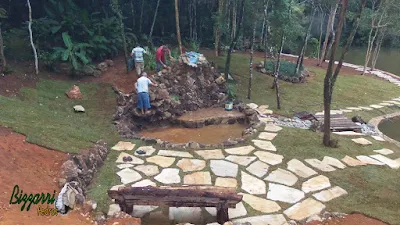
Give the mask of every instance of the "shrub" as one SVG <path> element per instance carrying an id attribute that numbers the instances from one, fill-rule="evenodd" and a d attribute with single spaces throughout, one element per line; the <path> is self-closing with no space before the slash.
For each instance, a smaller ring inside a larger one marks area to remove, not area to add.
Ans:
<path id="1" fill-rule="evenodd" d="M 280 63 L 280 77 L 300 77 L 301 73 L 304 69 L 302 66 L 300 69 L 300 70 L 299 74 L 295 74 L 296 64 L 296 63 L 291 62 L 282 60 Z M 275 69 L 275 61 L 267 61 L 266 68 L 267 71 L 271 73 L 273 73 Z"/>

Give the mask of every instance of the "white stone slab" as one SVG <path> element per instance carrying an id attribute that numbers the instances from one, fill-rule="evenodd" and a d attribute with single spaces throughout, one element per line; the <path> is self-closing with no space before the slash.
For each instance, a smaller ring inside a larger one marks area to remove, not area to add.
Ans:
<path id="1" fill-rule="evenodd" d="M 305 159 L 305 161 L 313 167 L 324 172 L 331 172 L 336 170 L 336 169 L 329 165 L 324 163 L 321 161 L 317 159 Z"/>
<path id="2" fill-rule="evenodd" d="M 119 188 L 126 187 L 125 185 L 116 185 L 110 188 L 112 189 L 109 190 L 118 190 Z"/>
<path id="3" fill-rule="evenodd" d="M 310 168 L 300 161 L 296 159 L 292 159 L 292 160 L 288 162 L 288 167 L 286 168 L 290 171 L 303 178 L 307 178 L 317 174 L 317 172 Z"/>
<path id="4" fill-rule="evenodd" d="M 347 107 L 346 109 L 354 111 L 360 111 L 363 109 L 356 107 Z"/>
<path id="5" fill-rule="evenodd" d="M 231 155 L 227 157 L 226 156 L 226 160 L 230 161 L 232 162 L 243 166 L 247 166 L 252 162 L 257 159 L 257 157 L 251 156 L 237 156 Z"/>
<path id="6" fill-rule="evenodd" d="M 371 108 L 378 109 L 382 108 L 385 106 L 377 105 L 370 105 Z"/>
<path id="7" fill-rule="evenodd" d="M 276 165 L 281 164 L 284 157 L 281 155 L 275 154 L 268 152 L 262 151 L 258 151 L 254 153 L 259 159 L 260 160 L 268 164 L 272 165 Z"/>
<path id="8" fill-rule="evenodd" d="M 382 102 L 384 103 L 379 103 L 379 105 L 386 106 L 391 106 L 395 105 L 391 103 Z"/>
<path id="9" fill-rule="evenodd" d="M 339 109 L 344 113 L 351 113 L 352 111 L 353 110 L 345 109 Z"/>
<path id="10" fill-rule="evenodd" d="M 224 154 L 223 154 L 221 149 L 217 149 L 213 150 L 203 150 L 195 151 L 196 155 L 197 154 L 206 160 L 215 159 L 223 159 L 225 158 Z"/>
<path id="11" fill-rule="evenodd" d="M 134 149 L 135 148 L 135 144 L 134 144 L 130 142 L 119 141 L 116 145 L 111 148 L 112 150 L 119 151 L 130 151 Z"/>
<path id="12" fill-rule="evenodd" d="M 273 213 L 279 211 L 281 208 L 276 202 L 262 198 L 254 196 L 249 194 L 240 193 L 238 194 L 243 195 L 243 199 L 242 200 L 254 209 L 263 213 Z"/>
<path id="13" fill-rule="evenodd" d="M 111 204 L 109 207 L 109 209 L 107 215 L 110 217 L 114 216 L 117 213 L 121 211 L 121 209 L 119 205 L 120 204 Z"/>
<path id="14" fill-rule="evenodd" d="M 260 107 L 256 109 L 257 113 L 261 115 L 268 115 L 273 114 L 273 111 L 267 108 L 260 106 Z"/>
<path id="15" fill-rule="evenodd" d="M 247 192 L 251 194 L 266 194 L 266 185 L 264 181 L 257 178 L 248 174 L 245 172 L 241 171 L 241 180 L 242 184 L 241 188 Z"/>
<path id="16" fill-rule="evenodd" d="M 216 176 L 227 177 L 236 177 L 238 172 L 238 165 L 233 163 L 222 160 L 211 160 L 210 162 L 210 166 L 211 170 Z"/>
<path id="17" fill-rule="evenodd" d="M 252 140 L 253 144 L 257 147 L 263 150 L 274 151 L 276 151 L 277 150 L 275 146 L 269 141 L 259 140 Z"/>
<path id="18" fill-rule="evenodd" d="M 357 158 L 357 159 L 364 163 L 372 165 L 384 165 L 386 164 L 379 161 L 364 155 L 360 155 L 355 157 Z"/>
<path id="19" fill-rule="evenodd" d="M 265 123 L 269 123 L 274 121 L 272 118 L 267 116 L 267 117 L 258 116 L 258 117 L 260 121 L 260 122 Z"/>
<path id="20" fill-rule="evenodd" d="M 170 157 L 160 156 L 156 155 L 158 156 L 153 156 L 146 159 L 147 162 L 152 163 L 153 163 L 160 166 L 165 168 L 169 167 L 175 162 L 175 158 Z"/>
<path id="21" fill-rule="evenodd" d="M 347 191 L 338 186 L 335 186 L 335 187 L 325 190 L 315 194 L 313 194 L 314 198 L 322 202 L 327 202 L 344 195 L 346 195 L 348 194 Z"/>
<path id="22" fill-rule="evenodd" d="M 240 203 L 236 204 L 236 208 L 229 208 L 228 211 L 229 218 L 232 219 L 245 216 L 247 215 L 247 211 L 245 207 L 242 202 L 238 202 Z M 205 207 L 206 211 L 212 216 L 217 216 L 217 212 L 216 207 Z"/>
<path id="23" fill-rule="evenodd" d="M 340 132 L 332 132 L 335 134 L 343 136 L 365 136 L 365 134 L 352 131 L 342 131 Z"/>
<path id="24" fill-rule="evenodd" d="M 346 155 L 342 160 L 343 162 L 349 166 L 355 167 L 356 166 L 363 166 L 367 164 L 351 157 Z"/>
<path id="25" fill-rule="evenodd" d="M 382 138 L 383 137 L 377 136 L 370 136 L 377 141 L 385 142 L 384 141 L 386 140 Z"/>
<path id="26" fill-rule="evenodd" d="M 191 185 L 212 185 L 210 172 L 194 172 L 196 173 L 189 174 L 184 176 L 184 184 Z"/>
<path id="27" fill-rule="evenodd" d="M 157 186 L 156 183 L 148 179 L 144 180 L 143 180 L 131 185 L 133 187 L 142 187 L 151 186 L 155 187 Z"/>
<path id="28" fill-rule="evenodd" d="M 305 193 L 302 191 L 293 188 L 278 184 L 270 183 L 269 182 L 269 187 L 267 195 L 267 199 L 293 204 L 299 201 L 305 197 Z"/>
<path id="29" fill-rule="evenodd" d="M 135 166 L 132 164 L 120 164 L 116 166 L 120 169 L 122 169 L 129 168 Z"/>
<path id="30" fill-rule="evenodd" d="M 237 180 L 234 178 L 229 178 L 217 177 L 216 179 L 215 186 L 222 187 L 231 187 L 236 188 L 237 186 Z"/>
<path id="31" fill-rule="evenodd" d="M 260 139 L 262 139 L 270 141 L 274 139 L 277 135 L 277 133 L 261 132 L 260 133 L 258 137 Z"/>
<path id="32" fill-rule="evenodd" d="M 355 139 L 352 139 L 352 141 L 358 144 L 363 146 L 372 145 L 372 144 L 373 143 L 368 140 L 364 138 L 359 138 Z"/>
<path id="33" fill-rule="evenodd" d="M 322 161 L 323 163 L 333 166 L 337 168 L 342 169 L 343 169 L 347 167 L 339 160 L 335 158 L 327 156 L 325 156 Z"/>
<path id="34" fill-rule="evenodd" d="M 278 168 L 278 169 L 270 173 L 265 179 L 267 181 L 283 184 L 288 186 L 292 186 L 297 182 L 298 178 L 292 173 L 286 170 Z"/>
<path id="35" fill-rule="evenodd" d="M 183 222 L 186 223 L 190 223 L 201 224 L 202 222 L 202 209 L 198 207 L 178 207 L 180 208 L 174 207 L 169 207 L 169 219 L 175 221 L 179 223 Z"/>
<path id="36" fill-rule="evenodd" d="M 273 215 L 266 215 L 249 217 L 235 220 L 232 221 L 235 223 L 239 223 L 239 224 L 248 222 L 249 223 L 252 225 L 287 225 L 287 222 L 285 218 L 282 214 L 275 214 Z"/>
<path id="37" fill-rule="evenodd" d="M 126 168 L 122 170 L 118 172 L 117 171 L 117 175 L 121 178 L 121 183 L 126 184 L 134 182 L 139 180 L 142 179 L 142 176 L 137 172 L 131 169 L 127 168 Z"/>
<path id="38" fill-rule="evenodd" d="M 138 165 L 140 166 L 136 166 L 134 169 L 140 172 L 141 172 L 147 176 L 153 176 L 159 173 L 159 169 L 158 166 L 152 165 Z"/>
<path id="39" fill-rule="evenodd" d="M 268 132 L 276 132 L 274 133 L 278 132 L 283 129 L 282 127 L 272 124 L 267 124 L 266 123 L 265 128 L 264 130 Z"/>
<path id="40" fill-rule="evenodd" d="M 166 168 L 168 169 L 163 169 L 161 173 L 153 178 L 164 184 L 173 184 L 180 183 L 181 181 L 181 179 L 179 175 L 179 169 L 171 168 Z"/>
<path id="41" fill-rule="evenodd" d="M 298 203 L 284 211 L 284 214 L 290 218 L 291 219 L 298 221 L 302 221 L 311 216 L 319 214 L 321 211 L 325 209 L 325 205 L 311 198 L 309 198 L 305 200 L 299 203 Z"/>
<path id="42" fill-rule="evenodd" d="M 183 151 L 166 150 L 160 150 L 158 153 L 158 155 L 163 156 L 177 157 L 186 158 L 193 158 L 193 154 L 192 156 L 190 153 Z"/>
<path id="43" fill-rule="evenodd" d="M 397 169 L 400 168 L 400 163 L 396 161 L 386 157 L 382 155 L 371 155 L 369 156 L 380 161 L 384 163 L 393 169 Z"/>
<path id="44" fill-rule="evenodd" d="M 227 154 L 238 155 L 247 155 L 249 154 L 254 150 L 256 149 L 252 146 L 250 145 L 247 146 L 246 146 L 231 148 L 225 149 L 225 152 L 229 153 Z"/>
<path id="45" fill-rule="evenodd" d="M 374 110 L 374 109 L 370 107 L 365 107 L 361 106 L 358 108 L 361 108 L 363 110 L 370 111 Z"/>
<path id="46" fill-rule="evenodd" d="M 330 187 L 331 185 L 328 177 L 321 175 L 319 175 L 308 180 L 302 184 L 302 191 L 306 193 L 317 191 Z"/>
<path id="47" fill-rule="evenodd" d="M 384 155 L 389 155 L 394 153 L 392 150 L 384 148 L 385 149 L 377 150 L 373 150 L 374 152 Z"/>
<path id="48" fill-rule="evenodd" d="M 177 166 L 185 172 L 198 171 L 204 169 L 206 165 L 206 161 L 202 160 L 194 159 L 182 159 L 178 161 Z"/>
<path id="49" fill-rule="evenodd" d="M 142 146 L 140 147 L 135 151 L 135 155 L 140 156 L 150 156 L 157 150 L 152 146 Z M 145 154 L 139 154 L 136 152 L 141 151 L 145 152 Z"/>
<path id="50" fill-rule="evenodd" d="M 143 160 L 132 155 L 122 152 L 118 157 L 116 161 L 116 163 L 131 164 L 143 164 L 144 162 Z M 125 157 L 131 157 L 132 161 L 128 161 L 124 162 L 123 159 Z"/>
<path id="51" fill-rule="evenodd" d="M 246 168 L 247 171 L 256 176 L 260 178 L 267 174 L 269 166 L 265 163 L 260 161 L 256 161 Z"/>
<path id="52" fill-rule="evenodd" d="M 152 212 L 153 211 L 159 207 L 157 206 L 146 206 L 134 205 L 133 208 L 132 216 L 137 218 L 141 218 L 142 217 L 148 213 Z"/>
<path id="53" fill-rule="evenodd" d="M 246 105 L 252 109 L 257 109 L 258 107 L 258 105 L 254 103 L 249 103 Z"/>

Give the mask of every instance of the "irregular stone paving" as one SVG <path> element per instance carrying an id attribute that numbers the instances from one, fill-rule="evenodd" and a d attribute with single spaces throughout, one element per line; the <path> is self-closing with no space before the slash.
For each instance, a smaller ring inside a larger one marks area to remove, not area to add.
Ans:
<path id="1" fill-rule="evenodd" d="M 368 140 L 364 138 L 359 138 L 355 139 L 352 139 L 352 141 L 358 144 L 363 146 L 372 145 L 372 144 L 373 143 Z"/>
<path id="2" fill-rule="evenodd" d="M 111 148 L 112 150 L 119 151 L 130 151 L 134 149 L 135 148 L 135 144 L 134 144 L 130 142 L 119 141 L 116 145 Z"/>
<path id="3" fill-rule="evenodd" d="M 121 183 L 126 184 L 134 182 L 139 180 L 142 179 L 142 176 L 137 172 L 131 169 L 127 168 L 126 168 L 122 170 L 118 172 L 117 171 L 117 175 L 121 178 Z"/>
<path id="4" fill-rule="evenodd" d="M 252 140 L 252 141 L 256 147 L 257 147 L 263 150 L 273 151 L 277 151 L 276 147 L 269 141 L 259 140 Z"/>
<path id="5" fill-rule="evenodd" d="M 300 161 L 296 159 L 293 159 L 287 163 L 288 167 L 287 168 L 288 170 L 303 178 L 307 178 L 317 174 L 317 172 L 310 168 Z"/>
<path id="6" fill-rule="evenodd" d="M 147 158 L 146 161 L 152 163 L 156 164 L 157 165 L 165 168 L 169 167 L 175 162 L 175 158 L 160 156 L 152 156 L 154 157 Z"/>
<path id="7" fill-rule="evenodd" d="M 152 165 L 138 165 L 140 166 L 136 166 L 134 169 L 142 173 L 143 173 L 147 176 L 153 176 L 157 174 L 159 174 L 159 170 L 158 166 Z"/>
<path id="8" fill-rule="evenodd" d="M 262 198 L 254 196 L 249 194 L 240 193 L 238 194 L 243 195 L 243 199 L 242 200 L 249 205 L 253 209 L 263 213 L 273 213 L 278 211 L 282 209 L 281 208 L 276 202 Z"/>
<path id="9" fill-rule="evenodd" d="M 321 161 L 317 159 L 305 159 L 305 161 L 313 167 L 324 172 L 331 172 L 336 170 L 336 169 L 329 165 L 324 163 Z"/>
<path id="10" fill-rule="evenodd" d="M 135 152 L 135 155 L 140 156 L 150 156 L 157 150 L 152 146 L 143 146 L 139 147 Z M 140 153 L 137 153 L 142 151 L 146 153 L 142 154 L 138 154 Z"/>
<path id="11" fill-rule="evenodd" d="M 180 183 L 181 181 L 181 179 L 179 175 L 179 169 L 167 168 L 168 169 L 163 169 L 161 173 L 153 178 L 160 182 L 164 184 L 173 184 Z"/>
<path id="12" fill-rule="evenodd" d="M 241 180 L 242 184 L 241 188 L 247 192 L 251 194 L 266 194 L 266 183 L 262 180 L 250 175 L 243 171 L 241 171 Z"/>
<path id="13" fill-rule="evenodd" d="M 277 165 L 281 163 L 284 157 L 281 155 L 275 154 L 268 152 L 260 151 L 258 151 L 254 153 L 259 159 L 260 160 L 268 164 L 273 165 Z"/>
<path id="14" fill-rule="evenodd" d="M 292 186 L 297 182 L 298 178 L 292 173 L 286 170 L 278 168 L 278 169 L 270 173 L 265 179 L 267 181 L 274 182 L 282 184 L 289 186 Z"/>
<path id="15" fill-rule="evenodd" d="M 372 138 L 378 141 L 384 142 L 386 140 L 382 138 L 383 137 L 377 136 L 371 136 Z"/>
<path id="16" fill-rule="evenodd" d="M 206 160 L 215 159 L 223 159 L 225 158 L 224 154 L 223 154 L 221 149 L 216 149 L 214 150 L 205 150 L 195 151 L 195 153 L 202 157 L 202 158 Z"/>
<path id="17" fill-rule="evenodd" d="M 273 140 L 277 135 L 276 133 L 262 132 L 261 132 L 258 137 L 259 139 L 263 139 L 269 141 Z"/>
<path id="18" fill-rule="evenodd" d="M 346 155 L 346 156 L 341 160 L 349 166 L 355 167 L 356 166 L 363 166 L 367 164 L 351 157 Z"/>
<path id="19" fill-rule="evenodd" d="M 236 178 L 238 171 L 238 165 L 233 163 L 222 160 L 211 160 L 210 162 L 210 166 L 211 170 L 216 176 L 227 177 L 234 177 Z"/>
<path id="20" fill-rule="evenodd" d="M 289 218 L 297 221 L 301 221 L 311 216 L 319 214 L 321 211 L 325 209 L 325 205 L 320 202 L 315 200 L 311 198 L 309 198 L 305 200 L 299 203 L 298 203 L 284 211 L 284 214 L 289 217 Z"/>
<path id="21" fill-rule="evenodd" d="M 331 186 L 329 179 L 325 176 L 321 175 L 319 175 L 308 180 L 302 184 L 302 191 L 306 193 L 317 191 L 327 188 Z"/>
<path id="22" fill-rule="evenodd" d="M 144 162 L 143 160 L 136 157 L 132 155 L 122 152 L 118 157 L 116 161 L 116 163 L 131 164 L 143 164 Z M 133 160 L 129 161 L 123 161 L 124 157 L 129 157 Z"/>
<path id="23" fill-rule="evenodd" d="M 372 165 L 385 165 L 385 163 L 383 163 L 370 157 L 364 155 L 363 155 L 356 156 L 357 159 L 364 163 Z"/>
<path id="24" fill-rule="evenodd" d="M 269 168 L 268 164 L 265 163 L 260 161 L 256 161 L 246 168 L 247 171 L 256 176 L 260 178 L 267 174 Z"/>
<path id="25" fill-rule="evenodd" d="M 191 185 L 212 185 L 210 172 L 194 172 L 196 173 L 189 174 L 184 176 L 184 184 Z"/>
<path id="26" fill-rule="evenodd" d="M 400 168 L 400 163 L 396 161 L 386 157 L 382 155 L 371 155 L 369 156 L 380 161 L 384 163 L 393 169 L 397 169 Z"/>
<path id="27" fill-rule="evenodd" d="M 270 183 L 267 195 L 267 199 L 293 204 L 299 201 L 305 197 L 305 193 L 302 191 L 293 188 L 278 184 Z"/>
<path id="28" fill-rule="evenodd" d="M 193 158 L 193 154 L 192 156 L 190 153 L 183 151 L 164 150 L 160 150 L 158 153 L 158 155 L 163 156 L 177 157 L 188 158 Z"/>
<path id="29" fill-rule="evenodd" d="M 336 186 L 327 190 L 325 190 L 315 194 L 313 194 L 313 198 L 314 197 L 318 200 L 323 202 L 327 202 L 333 200 L 331 199 L 337 198 L 341 196 L 349 194 L 345 190 L 338 186 Z"/>
<path id="30" fill-rule="evenodd" d="M 116 166 L 120 169 L 123 169 L 133 167 L 135 166 L 132 164 L 120 164 Z"/>
<path id="31" fill-rule="evenodd" d="M 257 157 L 251 156 L 237 156 L 231 155 L 227 157 L 226 156 L 226 161 L 227 160 L 234 163 L 244 166 L 247 166 L 252 162 L 257 159 Z"/>
<path id="32" fill-rule="evenodd" d="M 231 148 L 225 149 L 225 152 L 229 153 L 227 154 L 238 155 L 247 155 L 249 154 L 254 150 L 256 149 L 252 146 L 250 144 L 249 146 L 245 146 L 241 147 Z"/>
<path id="33" fill-rule="evenodd" d="M 361 106 L 358 108 L 362 108 L 361 109 L 369 111 L 374 110 L 374 109 L 370 107 L 365 107 Z"/>
<path id="34" fill-rule="evenodd" d="M 247 222 L 251 224 L 252 225 L 283 225 L 287 224 L 287 222 L 285 218 L 282 214 L 278 214 L 274 215 L 268 215 L 249 217 L 241 219 L 233 220 L 234 223 L 245 223 Z"/>
<path id="35" fill-rule="evenodd" d="M 198 171 L 204 169 L 206 165 L 206 161 L 202 160 L 194 159 L 182 159 L 178 161 L 177 166 L 184 172 Z"/>
<path id="36" fill-rule="evenodd" d="M 282 128 L 282 127 L 272 124 L 266 124 L 265 127 L 265 131 L 270 132 L 278 132 L 283 129 Z"/>
<path id="37" fill-rule="evenodd" d="M 229 208 L 228 210 L 229 218 L 232 219 L 245 216 L 247 215 L 247 211 L 243 203 L 242 202 L 238 202 L 240 203 L 236 204 L 236 208 Z M 207 207 L 205 208 L 208 213 L 210 213 L 210 215 L 215 216 L 217 215 L 217 212 L 216 207 Z"/>
<path id="38" fill-rule="evenodd" d="M 192 223 L 198 224 L 202 222 L 202 217 L 201 212 L 202 214 L 202 209 L 198 207 L 178 207 L 180 208 L 174 207 L 169 207 L 169 219 L 175 221 L 179 223 L 181 222 Z"/>
<path id="39" fill-rule="evenodd" d="M 324 163 L 335 167 L 339 169 L 343 169 L 347 167 L 339 160 L 335 158 L 327 156 L 325 156 L 322 161 Z"/>
<path id="40" fill-rule="evenodd" d="M 142 187 L 151 186 L 155 187 L 157 186 L 156 183 L 148 179 L 144 180 L 143 180 L 131 185 L 133 187 Z"/>
<path id="41" fill-rule="evenodd" d="M 215 186 L 224 187 L 231 187 L 236 188 L 237 186 L 237 180 L 234 178 L 229 178 L 217 177 L 216 179 Z"/>
<path id="42" fill-rule="evenodd" d="M 377 105 L 373 104 L 375 105 L 370 105 L 371 108 L 377 109 L 384 108 L 384 106 L 378 105 Z"/>
<path id="43" fill-rule="evenodd" d="M 393 150 L 387 149 L 383 148 L 385 149 L 377 150 L 373 150 L 374 152 L 384 155 L 389 155 L 395 152 L 391 151 Z"/>

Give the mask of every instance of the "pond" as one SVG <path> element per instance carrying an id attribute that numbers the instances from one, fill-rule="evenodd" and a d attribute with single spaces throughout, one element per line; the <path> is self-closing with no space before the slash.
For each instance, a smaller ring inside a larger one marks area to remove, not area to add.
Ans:
<path id="1" fill-rule="evenodd" d="M 387 136 L 395 140 L 400 141 L 400 116 L 398 117 L 396 117 L 384 120 L 379 124 L 379 130 L 385 134 Z"/>

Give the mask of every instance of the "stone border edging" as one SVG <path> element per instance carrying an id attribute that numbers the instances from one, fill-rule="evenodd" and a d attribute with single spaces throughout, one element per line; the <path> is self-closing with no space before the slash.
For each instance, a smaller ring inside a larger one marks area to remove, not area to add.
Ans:
<path id="1" fill-rule="evenodd" d="M 381 135 L 383 136 L 383 138 L 389 142 L 393 143 L 398 146 L 400 147 L 400 142 L 393 139 L 387 136 L 382 132 L 379 129 L 379 125 L 382 120 L 386 119 L 400 116 L 400 112 L 395 112 L 397 113 L 387 114 L 382 116 L 376 117 L 370 120 L 368 123 L 374 126 L 376 131 Z"/>

